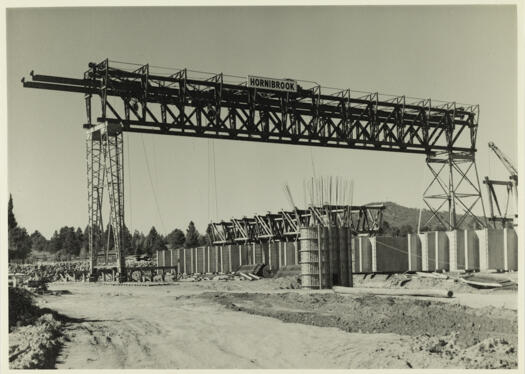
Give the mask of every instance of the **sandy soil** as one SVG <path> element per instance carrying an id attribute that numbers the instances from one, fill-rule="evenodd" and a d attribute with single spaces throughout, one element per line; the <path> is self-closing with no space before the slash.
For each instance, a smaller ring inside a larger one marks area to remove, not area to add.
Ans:
<path id="1" fill-rule="evenodd" d="M 338 327 L 320 327 L 326 325 L 304 321 L 284 321 L 283 314 L 264 314 L 253 305 L 273 306 L 270 297 L 287 297 L 286 292 L 308 298 L 304 291 L 280 289 L 286 281 L 274 282 L 264 280 L 251 282 L 246 281 L 178 283 L 170 286 L 146 287 L 129 287 L 87 284 L 50 284 L 50 290 L 68 290 L 71 294 L 47 295 L 40 299 L 43 305 L 71 318 L 65 325 L 66 341 L 57 360 L 57 369 L 137 368 L 207 368 L 211 369 L 232 368 L 296 368 L 352 368 L 467 367 L 465 363 L 452 360 L 444 354 L 431 353 L 436 347 L 449 346 L 450 338 L 444 346 L 439 339 L 435 342 L 424 336 L 418 339 L 401 330 L 388 332 L 378 328 L 375 333 L 348 332 Z M 309 303 L 287 302 L 280 303 L 277 309 L 293 312 L 301 311 Z M 267 295 L 254 295 L 253 298 L 267 299 L 267 303 L 258 303 L 243 295 L 247 289 L 251 294 L 263 291 Z M 480 310 L 481 315 L 488 316 L 488 321 L 500 317 L 500 311 L 489 313 Z M 335 297 L 331 292 L 321 291 L 312 295 Z M 512 319 L 514 311 L 502 311 L 504 318 Z M 253 310 L 238 311 L 248 307 L 241 302 L 250 302 Z M 516 297 L 515 293 L 507 298 Z"/>

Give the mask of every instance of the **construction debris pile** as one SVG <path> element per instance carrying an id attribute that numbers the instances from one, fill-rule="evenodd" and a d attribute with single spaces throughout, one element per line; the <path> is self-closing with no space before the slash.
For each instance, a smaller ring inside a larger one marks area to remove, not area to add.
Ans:
<path id="1" fill-rule="evenodd" d="M 26 281 L 27 280 L 41 280 L 46 282 L 50 282 L 74 280 L 80 280 L 89 275 L 89 263 L 84 261 L 80 261 L 76 262 L 69 262 L 46 264 L 40 264 L 36 265 L 28 264 L 9 264 L 9 274 L 23 274 Z"/>
<path id="2" fill-rule="evenodd" d="M 38 264 L 19 264 L 9 263 L 8 273 L 23 279 L 23 282 L 33 281 L 52 282 L 85 281 L 89 278 L 90 270 L 89 262 L 85 261 L 72 261 L 70 262 L 44 263 Z M 157 265 L 151 260 L 137 260 L 133 257 L 126 258 L 126 267 L 131 270 L 135 268 L 153 268 Z"/>

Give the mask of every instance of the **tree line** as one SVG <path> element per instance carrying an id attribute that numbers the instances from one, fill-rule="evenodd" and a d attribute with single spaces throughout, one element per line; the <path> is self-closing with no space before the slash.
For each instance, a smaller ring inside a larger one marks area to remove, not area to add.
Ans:
<path id="1" fill-rule="evenodd" d="M 47 252 L 55 260 L 68 260 L 76 258 L 87 258 L 89 251 L 89 225 L 84 228 L 65 226 L 55 231 L 49 239 L 48 239 L 36 229 L 30 236 L 26 229 L 20 226 L 16 220 L 13 209 L 13 200 L 11 195 L 8 204 L 8 247 L 10 260 L 24 260 Z M 168 234 L 164 236 L 158 232 L 154 226 L 150 230 L 147 235 L 135 229 L 132 235 L 128 228 L 124 225 L 122 236 L 122 245 L 126 255 L 146 255 L 151 256 L 157 251 L 173 248 L 178 248 L 182 247 L 191 248 L 206 245 L 210 243 L 209 235 L 199 233 L 192 220 L 184 233 L 181 229 L 176 228 Z M 108 224 L 103 231 L 99 230 L 95 232 L 96 248 L 114 248 L 114 239 L 112 227 Z"/>

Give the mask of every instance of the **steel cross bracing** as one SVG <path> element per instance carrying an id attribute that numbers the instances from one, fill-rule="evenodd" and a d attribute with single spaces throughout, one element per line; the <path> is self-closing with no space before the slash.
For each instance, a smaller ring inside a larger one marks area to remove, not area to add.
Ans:
<path id="1" fill-rule="evenodd" d="M 83 78 L 72 78 L 31 73 L 31 81 L 22 80 L 24 87 L 84 93 L 87 119 L 84 128 L 91 132 L 111 133 L 104 143 L 98 143 L 88 136 L 88 174 L 90 245 L 93 269 L 97 266 L 94 245 L 98 232 L 96 227 L 102 227 L 101 208 L 104 184 L 100 176 L 106 174 L 109 191 L 111 228 L 116 239 L 114 248 L 120 266 L 124 266 L 121 244 L 122 226 L 124 221 L 123 192 L 122 131 L 132 132 L 227 139 L 354 149 L 359 149 L 426 154 L 428 167 L 433 170 L 431 158 L 437 154 L 447 154 L 449 173 L 455 166 L 455 158 L 467 155 L 473 164 L 476 150 L 479 106 L 414 99 L 353 91 L 328 89 L 315 85 L 309 87 L 298 85 L 297 92 L 281 92 L 247 87 L 246 79 L 220 74 L 211 74 L 204 78 L 189 70 L 182 69 L 170 74 L 153 72 L 149 65 L 139 66 L 131 70 L 106 59 L 101 64 L 91 63 Z M 466 197 L 454 192 L 455 179 L 445 193 L 449 209 L 448 227 L 459 227 L 454 207 Z M 276 232 L 276 221 L 256 216 L 258 235 L 273 236 L 268 232 Z M 234 223 L 240 237 L 254 235 L 244 231 L 245 221 Z M 475 193 L 480 196 L 479 181 L 465 175 L 463 179 L 478 186 Z M 292 226 L 293 215 L 282 215 L 283 225 Z M 472 215 L 473 205 L 462 203 L 466 215 Z M 102 172 L 99 163 L 101 151 L 107 157 Z M 442 186 L 434 171 L 432 185 Z M 96 106 L 99 111 L 97 118 L 92 117 Z M 93 95 L 100 99 L 93 101 Z M 437 215 L 436 208 L 430 208 Z"/>
<path id="2" fill-rule="evenodd" d="M 292 211 L 282 211 L 278 213 L 269 213 L 265 215 L 257 215 L 251 218 L 233 219 L 229 221 L 214 222 L 210 224 L 210 236 L 213 244 L 234 244 L 254 242 L 279 241 L 293 241 L 299 239 L 299 227 L 317 224 L 330 224 L 343 227 L 350 227 L 355 235 L 365 234 L 374 235 L 380 232 L 382 221 L 384 206 L 380 204 L 361 206 L 335 206 L 311 207 L 305 210 L 299 209 Z"/>
<path id="3" fill-rule="evenodd" d="M 481 195 L 481 190 L 477 168 L 473 154 L 456 152 L 441 152 L 426 158 L 427 165 L 433 176 L 432 180 L 425 190 L 423 196 L 424 201 L 428 208 L 433 213 L 423 226 L 426 226 L 434 220 L 438 221 L 446 230 L 453 230 L 463 226 L 468 217 L 473 221 L 473 223 L 482 227 L 486 227 L 485 217 L 486 217 L 483 203 Z M 474 214 L 473 209 L 480 201 L 484 212 L 481 218 Z M 448 217 L 446 220 L 438 213 L 445 205 L 448 212 Z"/>

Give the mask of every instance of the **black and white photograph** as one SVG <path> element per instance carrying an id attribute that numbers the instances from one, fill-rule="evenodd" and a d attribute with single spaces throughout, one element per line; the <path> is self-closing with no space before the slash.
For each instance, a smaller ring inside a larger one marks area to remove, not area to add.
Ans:
<path id="1" fill-rule="evenodd" d="M 524 1 L 465 3 L 411 2 L 284 3 L 98 3 L 6 2 L 5 11 L 2 110 L 2 145 L 1 292 L 1 371 L 24 369 L 85 370 L 261 370 L 400 369 L 404 372 L 431 369 L 506 369 L 523 372 L 523 207 L 518 175 L 524 163 Z"/>

